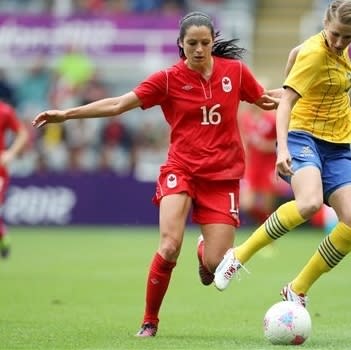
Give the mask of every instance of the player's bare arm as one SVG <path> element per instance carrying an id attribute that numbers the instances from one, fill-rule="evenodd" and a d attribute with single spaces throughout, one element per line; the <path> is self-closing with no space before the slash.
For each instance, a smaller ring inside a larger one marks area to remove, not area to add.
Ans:
<path id="1" fill-rule="evenodd" d="M 24 150 L 28 140 L 28 132 L 26 128 L 22 125 L 21 125 L 12 142 L 8 149 L 4 150 L 1 154 L 1 165 L 7 165 L 14 159 Z"/>
<path id="2" fill-rule="evenodd" d="M 264 94 L 276 99 L 280 100 L 280 98 L 281 98 L 284 91 L 284 89 L 282 88 L 278 88 L 276 89 L 271 89 L 264 92 Z"/>
<path id="3" fill-rule="evenodd" d="M 48 110 L 43 112 L 36 116 L 32 123 L 32 125 L 38 128 L 49 123 L 60 123 L 70 119 L 93 118 L 117 116 L 125 112 L 138 107 L 141 106 L 141 102 L 134 92 L 129 92 L 121 96 L 102 99 L 88 104 L 65 110 Z"/>
<path id="4" fill-rule="evenodd" d="M 291 88 L 287 87 L 284 91 L 279 105 L 277 111 L 276 119 L 277 139 L 277 159 L 276 164 L 277 170 L 280 174 L 285 175 L 293 175 L 293 170 L 291 167 L 291 158 L 287 143 L 288 131 L 291 113 L 293 107 L 297 101 L 301 97 L 298 93 Z"/>
<path id="5" fill-rule="evenodd" d="M 296 58 L 302 46 L 302 44 L 292 49 L 289 54 L 286 66 L 284 72 L 284 73 L 285 78 L 289 73 L 296 60 Z"/>

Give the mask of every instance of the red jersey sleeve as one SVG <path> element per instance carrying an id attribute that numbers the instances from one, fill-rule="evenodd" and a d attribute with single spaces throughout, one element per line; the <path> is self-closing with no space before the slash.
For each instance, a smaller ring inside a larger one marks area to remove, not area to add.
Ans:
<path id="1" fill-rule="evenodd" d="M 137 87 L 133 89 L 134 92 L 138 97 L 141 100 L 142 104 L 141 108 L 144 109 L 150 108 L 156 105 L 160 105 L 165 99 L 167 95 L 168 85 L 168 74 L 164 71 L 160 71 L 151 75 L 147 79 L 140 83 Z"/>
<path id="2" fill-rule="evenodd" d="M 241 82 L 240 99 L 249 103 L 253 103 L 259 99 L 262 95 L 264 91 L 264 89 L 262 85 L 257 81 L 252 73 L 248 67 L 243 63 L 242 62 Z"/>

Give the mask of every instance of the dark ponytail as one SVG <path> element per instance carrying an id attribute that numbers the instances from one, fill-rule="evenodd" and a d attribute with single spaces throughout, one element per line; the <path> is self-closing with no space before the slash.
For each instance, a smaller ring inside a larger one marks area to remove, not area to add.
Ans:
<path id="1" fill-rule="evenodd" d="M 240 39 L 236 39 L 224 40 L 219 38 L 220 36 L 220 32 L 216 32 L 216 34 L 213 47 L 212 52 L 214 56 L 224 57 L 234 59 L 241 59 L 245 53 L 247 51 L 243 48 L 239 48 L 236 44 L 239 40 Z"/>

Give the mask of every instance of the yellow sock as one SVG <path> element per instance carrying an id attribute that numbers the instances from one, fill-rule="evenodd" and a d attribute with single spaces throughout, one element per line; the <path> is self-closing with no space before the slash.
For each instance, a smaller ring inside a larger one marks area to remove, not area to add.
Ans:
<path id="1" fill-rule="evenodd" d="M 323 239 L 317 250 L 302 270 L 292 282 L 292 289 L 299 294 L 301 293 L 306 294 L 315 281 L 324 273 L 329 271 L 337 265 L 351 250 L 351 227 L 350 227 L 340 221 L 329 235 Z"/>
<path id="2" fill-rule="evenodd" d="M 306 220 L 300 215 L 296 205 L 296 201 L 291 201 L 282 205 L 272 214 L 270 216 L 247 240 L 235 249 L 235 257 L 243 264 L 249 260 L 256 252 L 273 241 L 279 238 L 292 229 L 301 224 Z"/>

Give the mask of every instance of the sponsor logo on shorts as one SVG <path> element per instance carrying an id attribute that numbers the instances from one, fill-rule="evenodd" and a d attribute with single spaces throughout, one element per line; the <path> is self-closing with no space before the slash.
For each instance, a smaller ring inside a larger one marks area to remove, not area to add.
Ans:
<path id="1" fill-rule="evenodd" d="M 170 188 L 175 188 L 177 185 L 177 179 L 176 175 L 172 174 L 169 174 L 167 178 L 167 187 Z"/>
<path id="2" fill-rule="evenodd" d="M 301 157 L 310 158 L 314 157 L 314 153 L 313 152 L 309 146 L 303 146 L 300 152 L 299 156 Z"/>

